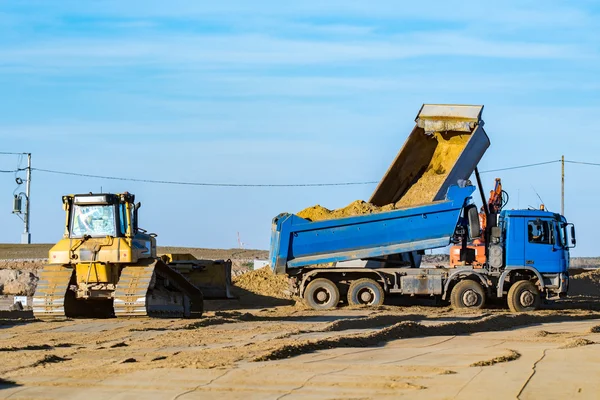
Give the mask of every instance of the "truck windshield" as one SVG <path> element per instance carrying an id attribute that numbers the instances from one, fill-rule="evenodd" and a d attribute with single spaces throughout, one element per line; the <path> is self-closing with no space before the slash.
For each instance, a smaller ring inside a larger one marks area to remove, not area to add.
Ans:
<path id="1" fill-rule="evenodd" d="M 71 224 L 71 237 L 77 238 L 88 235 L 92 237 L 116 236 L 115 211 L 113 205 L 96 205 L 86 206 L 74 205 L 73 208 Z"/>

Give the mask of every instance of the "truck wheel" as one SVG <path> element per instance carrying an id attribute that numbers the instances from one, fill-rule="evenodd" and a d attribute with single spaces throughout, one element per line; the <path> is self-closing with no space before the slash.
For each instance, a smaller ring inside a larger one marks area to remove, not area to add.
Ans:
<path id="1" fill-rule="evenodd" d="M 379 306 L 383 304 L 384 300 L 384 292 L 382 288 L 375 280 L 367 278 L 364 278 L 353 281 L 350 285 L 348 292 L 348 305 L 358 305 Z"/>
<path id="2" fill-rule="evenodd" d="M 339 291 L 336 285 L 330 280 L 323 278 L 318 278 L 309 283 L 305 289 L 303 297 L 307 305 L 316 310 L 322 310 L 335 308 L 338 304 L 340 299 Z"/>
<path id="3" fill-rule="evenodd" d="M 462 308 L 481 309 L 484 307 L 486 298 L 484 288 L 477 282 L 466 279 L 457 283 L 452 290 L 450 298 L 452 307 L 455 308 Z"/>
<path id="4" fill-rule="evenodd" d="M 540 293 L 535 284 L 527 280 L 523 280 L 517 282 L 510 287 L 507 298 L 508 307 L 513 312 L 520 312 L 533 311 L 540 307 L 541 299 Z"/>

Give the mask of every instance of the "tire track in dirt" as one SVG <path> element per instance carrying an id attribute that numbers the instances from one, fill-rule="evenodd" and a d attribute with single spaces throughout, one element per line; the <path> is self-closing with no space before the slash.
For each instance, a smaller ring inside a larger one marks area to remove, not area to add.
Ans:
<path id="1" fill-rule="evenodd" d="M 517 327 L 539 323 L 571 321 L 600 318 L 600 314 L 594 313 L 583 315 L 547 315 L 525 314 L 492 315 L 472 322 L 453 322 L 430 326 L 426 326 L 420 323 L 412 322 L 401 322 L 373 333 L 342 336 L 311 341 L 298 341 L 290 343 L 285 343 L 263 355 L 254 359 L 254 362 L 284 359 L 321 350 L 352 347 L 374 347 L 389 341 L 404 338 L 435 336 L 449 336 L 482 332 L 507 330 Z"/>

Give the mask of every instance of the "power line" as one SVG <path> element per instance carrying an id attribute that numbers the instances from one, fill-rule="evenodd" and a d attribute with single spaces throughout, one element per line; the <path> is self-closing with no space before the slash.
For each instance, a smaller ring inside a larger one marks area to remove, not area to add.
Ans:
<path id="1" fill-rule="evenodd" d="M 581 162 L 580 161 L 565 160 L 565 163 L 577 164 L 586 165 L 596 166 L 600 166 L 600 163 Z"/>
<path id="2" fill-rule="evenodd" d="M 542 162 L 538 163 L 522 165 L 497 169 L 482 171 L 480 171 L 480 174 L 487 173 L 503 171 L 510 170 L 526 168 L 556 163 L 561 162 L 561 160 L 554 160 L 552 161 Z"/>
<path id="3" fill-rule="evenodd" d="M 94 175 L 70 172 L 42 169 L 36 168 L 32 168 L 32 170 L 49 173 L 64 175 L 93 178 L 124 181 L 163 184 L 198 186 L 225 187 L 312 187 L 335 186 L 342 186 L 361 185 L 376 184 L 380 181 L 353 182 L 331 183 L 318 183 L 296 184 L 244 184 L 222 183 L 189 182 L 179 181 L 155 180 L 131 178 Z"/>
<path id="4" fill-rule="evenodd" d="M 8 152 L 0 152 L 0 154 L 5 155 L 24 155 L 29 153 L 24 153 Z"/>
<path id="5" fill-rule="evenodd" d="M 32 170 L 54 174 L 82 177 L 111 180 L 135 182 L 158 184 L 163 184 L 212 187 L 316 187 L 339 186 L 371 185 L 379 183 L 379 181 L 347 182 L 327 183 L 281 184 L 246 184 L 224 183 L 192 182 L 164 180 L 156 180 L 135 178 L 108 176 L 97 175 L 37 168 L 32 168 Z M 552 164 L 561 162 L 561 160 L 552 160 L 550 161 L 527 164 L 496 169 L 480 171 L 481 174 L 520 169 Z M 596 166 L 600 166 L 600 163 L 593 163 L 569 160 L 565 160 L 566 163 Z M 25 168 L 21 168 L 11 171 L 0 171 L 6 173 L 12 173 L 25 170 Z"/>
<path id="6" fill-rule="evenodd" d="M 0 170 L 0 173 L 14 173 L 22 171 L 26 171 L 28 169 L 26 168 L 16 168 L 18 169 L 10 170 Z"/>

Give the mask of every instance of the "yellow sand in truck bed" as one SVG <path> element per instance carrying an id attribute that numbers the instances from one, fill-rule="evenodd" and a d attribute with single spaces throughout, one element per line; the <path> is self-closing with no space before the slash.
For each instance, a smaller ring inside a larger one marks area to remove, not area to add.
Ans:
<path id="1" fill-rule="evenodd" d="M 298 216 L 313 221 L 317 221 L 389 211 L 400 208 L 404 208 L 432 202 L 467 143 L 470 137 L 466 134 L 448 133 L 436 133 L 431 140 L 436 140 L 438 144 L 424 173 L 408 190 L 398 202 L 379 207 L 361 200 L 356 200 L 345 207 L 335 210 L 330 210 L 319 205 L 307 208 L 299 212 Z"/>

